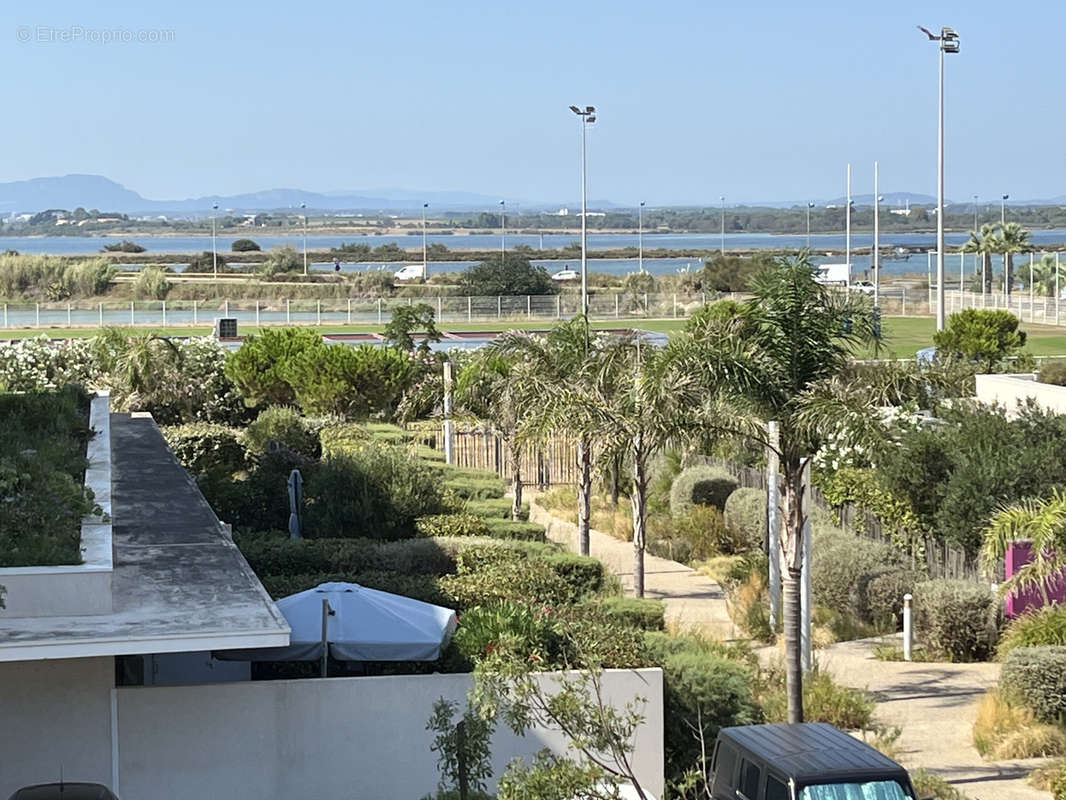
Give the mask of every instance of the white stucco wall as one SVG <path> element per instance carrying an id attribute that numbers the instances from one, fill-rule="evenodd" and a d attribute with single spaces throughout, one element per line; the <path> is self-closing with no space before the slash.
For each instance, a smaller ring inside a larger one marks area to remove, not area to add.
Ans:
<path id="1" fill-rule="evenodd" d="M 465 674 L 258 682 L 199 686 L 118 688 L 119 794 L 124 800 L 189 800 L 212 797 L 249 798 L 264 800 L 372 798 L 414 800 L 435 789 L 438 779 L 435 755 L 428 750 L 434 734 L 424 729 L 434 701 L 442 696 L 464 704 L 471 678 Z M 644 724 L 637 737 L 635 757 L 636 773 L 648 790 L 661 797 L 663 785 L 663 714 L 661 670 L 611 671 L 603 676 L 607 701 L 620 704 L 638 695 L 647 699 Z M 492 748 L 495 773 L 499 776 L 514 755 L 530 755 L 543 747 L 562 748 L 563 738 L 549 732 L 533 732 L 522 740 L 498 728 Z"/>
<path id="2" fill-rule="evenodd" d="M 1033 373 L 1021 374 L 995 374 L 979 375 L 975 377 L 977 399 L 982 403 L 1004 405 L 1009 415 L 1016 415 L 1019 404 L 1031 399 L 1043 408 L 1057 414 L 1066 414 L 1066 387 L 1037 382 Z"/>
<path id="3" fill-rule="evenodd" d="M 6 798 L 21 786 L 59 781 L 61 770 L 64 780 L 98 782 L 110 786 L 112 757 L 110 701 L 114 678 L 114 659 L 107 657 L 0 663 L 0 798 Z"/>

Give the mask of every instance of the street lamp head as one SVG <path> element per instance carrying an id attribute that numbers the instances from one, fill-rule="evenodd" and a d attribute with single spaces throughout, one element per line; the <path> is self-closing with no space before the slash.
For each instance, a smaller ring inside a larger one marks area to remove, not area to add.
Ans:
<path id="1" fill-rule="evenodd" d="M 217 203 L 213 203 L 213 209 L 217 211 L 219 207 L 218 203 L 216 202 Z"/>
<path id="2" fill-rule="evenodd" d="M 1003 194 L 1002 196 L 1002 200 L 1004 200 L 1004 201 L 1009 199 L 1009 194 Z"/>
<path id="3" fill-rule="evenodd" d="M 643 208 L 645 205 L 645 201 L 640 201 L 640 202 L 639 206 Z"/>
<path id="4" fill-rule="evenodd" d="M 582 113 L 580 109 L 576 106 L 574 105 L 570 105 L 569 108 L 576 114 L 581 115 Z"/>
<path id="5" fill-rule="evenodd" d="M 808 208 L 812 208 L 816 205 L 815 204 L 813 201 L 809 201 L 807 204 L 807 205 Z"/>
<path id="6" fill-rule="evenodd" d="M 306 208 L 306 203 L 302 202 L 300 205 L 301 210 Z"/>
<path id="7" fill-rule="evenodd" d="M 879 202 L 883 202 L 884 200 L 884 196 L 882 195 L 878 195 L 877 197 L 877 201 Z"/>
<path id="8" fill-rule="evenodd" d="M 429 206 L 429 204 L 428 203 L 424 203 L 423 206 L 423 208 L 428 208 Z"/>

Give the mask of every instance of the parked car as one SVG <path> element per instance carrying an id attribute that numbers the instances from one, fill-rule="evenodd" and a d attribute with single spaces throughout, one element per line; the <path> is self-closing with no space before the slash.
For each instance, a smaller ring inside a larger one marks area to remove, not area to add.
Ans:
<path id="1" fill-rule="evenodd" d="M 905 768 L 875 749 L 831 725 L 824 723 L 802 723 L 798 724 L 771 724 L 728 727 L 719 731 L 712 759 L 711 794 L 713 800 L 833 800 L 856 797 L 866 800 L 918 800 Z"/>
<path id="2" fill-rule="evenodd" d="M 567 268 L 559 271 L 551 275 L 551 279 L 555 281 L 569 281 L 578 279 L 580 277 L 580 273 L 575 270 Z"/>
<path id="3" fill-rule="evenodd" d="M 870 281 L 863 280 L 854 282 L 851 284 L 851 288 L 855 291 L 870 295 L 875 294 L 875 289 L 874 284 Z"/>
<path id="4" fill-rule="evenodd" d="M 97 783 L 60 782 L 58 783 L 41 784 L 21 788 L 11 795 L 10 800 L 118 800 L 117 796 L 105 786 Z"/>

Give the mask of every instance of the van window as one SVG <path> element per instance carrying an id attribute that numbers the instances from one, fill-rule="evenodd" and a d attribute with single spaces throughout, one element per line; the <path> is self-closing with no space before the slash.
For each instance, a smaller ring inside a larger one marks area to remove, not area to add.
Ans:
<path id="1" fill-rule="evenodd" d="M 765 800 L 789 800 L 789 794 L 787 785 L 773 775 L 769 775 L 767 778 L 765 793 Z"/>
<path id="2" fill-rule="evenodd" d="M 759 765 L 751 762 L 745 759 L 741 761 L 741 772 L 738 784 L 738 791 L 744 795 L 749 800 L 758 800 L 761 771 Z"/>
<path id="3" fill-rule="evenodd" d="M 799 800 L 850 800 L 854 797 L 858 800 L 908 800 L 908 794 L 898 782 L 891 780 L 835 783 L 806 786 L 800 791 Z"/>
<path id="4" fill-rule="evenodd" d="M 713 767 L 716 781 L 722 781 L 728 786 L 732 786 L 736 762 L 736 751 L 731 747 L 724 743 L 719 743 L 717 748 Z"/>

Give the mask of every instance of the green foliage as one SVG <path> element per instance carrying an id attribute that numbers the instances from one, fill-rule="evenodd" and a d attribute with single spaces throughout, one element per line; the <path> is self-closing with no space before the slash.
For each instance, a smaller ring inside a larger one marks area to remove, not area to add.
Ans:
<path id="1" fill-rule="evenodd" d="M 346 423 L 330 423 L 323 426 L 319 432 L 319 437 L 323 454 L 330 455 L 351 452 L 364 446 L 372 437 L 365 427 L 355 423 L 348 422 Z"/>
<path id="2" fill-rule="evenodd" d="M 261 247 L 253 240 L 246 238 L 240 238 L 233 241 L 231 245 L 231 250 L 234 252 L 243 252 L 260 251 Z"/>
<path id="3" fill-rule="evenodd" d="M 249 406 L 282 405 L 295 405 L 296 396 L 290 381 L 291 363 L 298 358 L 307 358 L 313 354 L 319 354 L 329 349 L 319 333 L 307 328 L 289 327 L 285 328 L 266 328 L 259 333 L 246 336 L 241 346 L 228 357 L 225 368 L 226 374 L 237 386 Z"/>
<path id="4" fill-rule="evenodd" d="M 911 782 L 920 800 L 968 800 L 967 796 L 940 776 L 923 769 L 910 771 Z"/>
<path id="5" fill-rule="evenodd" d="M 235 472 L 244 468 L 247 462 L 246 452 L 239 430 L 211 423 L 188 423 L 183 425 L 161 428 L 168 446 L 182 466 L 194 477 L 215 474 L 228 480 Z"/>
<path id="6" fill-rule="evenodd" d="M 880 629 L 887 630 L 899 630 L 902 623 L 903 596 L 909 593 L 913 595 L 915 587 L 924 578 L 920 572 L 906 567 L 889 568 L 884 571 L 870 575 L 864 586 L 860 582 L 858 594 L 860 604 L 864 606 L 870 611 L 866 621 Z"/>
<path id="7" fill-rule="evenodd" d="M 0 499 L 0 566 L 80 564 L 80 527 L 83 516 L 101 513 L 90 490 L 82 484 L 86 461 L 85 450 L 91 434 L 87 423 L 88 397 L 80 387 L 71 386 L 59 391 L 0 396 Z"/>
<path id="8" fill-rule="evenodd" d="M 878 479 L 878 471 L 871 469 L 848 466 L 832 471 L 819 470 L 815 479 L 828 503 L 836 508 L 849 504 L 873 514 L 891 532 L 895 544 L 905 548 L 911 545 L 911 534 L 921 528 L 921 523 L 907 500 L 886 489 Z"/>
<path id="9" fill-rule="evenodd" d="M 258 274 L 269 277 L 290 273 L 302 273 L 304 260 L 302 256 L 290 245 L 272 250 L 257 268 Z"/>
<path id="10" fill-rule="evenodd" d="M 552 567 L 540 560 L 530 558 L 525 552 L 507 547 L 485 545 L 465 549 L 458 554 L 456 575 L 442 578 L 441 585 L 461 608 L 489 605 L 499 601 L 522 602 L 553 607 L 572 602 L 580 596 Z"/>
<path id="11" fill-rule="evenodd" d="M 0 258 L 0 297 L 11 299 L 35 298 L 54 301 L 75 298 L 94 297 L 107 293 L 117 270 L 106 258 L 96 258 L 73 262 L 60 257 L 37 255 L 2 254 Z"/>
<path id="12" fill-rule="evenodd" d="M 461 498 L 468 500 L 482 500 L 503 498 L 504 493 L 504 487 L 502 482 L 499 478 L 483 479 L 463 477 L 455 477 L 444 481 L 444 486 L 452 491 Z"/>
<path id="13" fill-rule="evenodd" d="M 164 300 L 172 286 L 167 278 L 167 270 L 161 266 L 149 265 L 139 271 L 131 286 L 133 297 L 140 300 Z"/>
<path id="14" fill-rule="evenodd" d="M 662 601 L 644 598 L 618 597 L 606 597 L 589 602 L 600 612 L 609 619 L 621 625 L 647 631 L 662 631 L 665 627 L 665 608 Z"/>
<path id="15" fill-rule="evenodd" d="M 803 717 L 805 722 L 826 722 L 845 730 L 865 730 L 870 728 L 876 703 L 866 692 L 836 684 L 828 672 L 817 668 L 806 673 L 803 685 Z M 786 722 L 786 708 L 783 678 L 777 671 L 771 671 L 766 679 L 769 687 L 762 698 L 762 704 L 767 722 Z"/>
<path id="16" fill-rule="evenodd" d="M 511 540 L 531 542 L 546 542 L 546 532 L 544 526 L 537 523 L 497 519 L 485 520 L 489 537 L 496 539 Z"/>
<path id="17" fill-rule="evenodd" d="M 526 763 L 520 758 L 512 759 L 499 781 L 497 800 L 571 800 L 578 797 L 584 800 L 610 800 L 616 795 L 612 789 L 618 781 L 605 773 L 601 766 L 590 762 L 581 763 L 557 755 L 545 748 L 536 753 L 531 763 Z"/>
<path id="18" fill-rule="evenodd" d="M 952 661 L 965 662 L 986 660 L 994 650 L 997 638 L 999 601 L 987 585 L 961 580 L 936 579 L 918 583 L 914 591 L 914 621 L 916 638 L 926 647 L 947 657 Z"/>
<path id="19" fill-rule="evenodd" d="M 124 239 L 116 243 L 105 244 L 102 249 L 106 252 L 141 253 L 146 251 L 146 248 L 130 240 Z"/>
<path id="20" fill-rule="evenodd" d="M 762 548 L 767 534 L 767 496 L 764 490 L 753 488 L 739 488 L 729 495 L 724 505 L 723 517 L 726 528 L 740 544 L 740 549 L 753 550 Z"/>
<path id="21" fill-rule="evenodd" d="M 544 267 L 532 265 L 528 258 L 512 252 L 507 254 L 501 259 L 495 258 L 484 261 L 463 271 L 460 276 L 459 291 L 464 296 L 532 295 L 547 295 L 559 293 L 559 289 Z"/>
<path id="22" fill-rule="evenodd" d="M 675 479 L 671 488 L 670 501 L 671 514 L 676 517 L 681 517 L 694 505 L 702 505 L 713 506 L 722 511 L 728 498 L 739 486 L 737 480 L 723 469 L 705 466 L 692 466 L 681 471 Z"/>
<path id="23" fill-rule="evenodd" d="M 425 727 L 436 734 L 429 750 L 437 754 L 440 777 L 439 791 L 460 790 L 460 761 L 464 762 L 467 787 L 476 792 L 484 792 L 486 780 L 492 777 L 490 744 L 495 723 L 481 718 L 469 704 L 461 717 L 465 734 L 460 742 L 455 717 L 458 711 L 458 704 L 441 697 L 433 704 L 433 712 Z"/>
<path id="24" fill-rule="evenodd" d="M 416 518 L 442 511 L 442 497 L 439 489 L 420 462 L 403 449 L 385 445 L 367 447 L 357 452 L 325 459 L 304 476 L 304 493 L 306 508 L 304 519 L 305 535 L 311 537 L 366 537 L 382 539 L 398 539 L 416 535 Z"/>
<path id="25" fill-rule="evenodd" d="M 766 254 L 757 254 L 751 257 L 716 253 L 712 258 L 705 260 L 700 279 L 703 289 L 721 292 L 743 292 L 749 290 L 752 279 L 770 264 L 772 257 Z"/>
<path id="26" fill-rule="evenodd" d="M 1066 361 L 1047 361 L 1041 367 L 1037 376 L 1037 380 L 1042 383 L 1050 384 L 1060 386 L 1066 386 Z"/>
<path id="27" fill-rule="evenodd" d="M 1031 406 L 1018 409 L 1018 415 L 1008 418 L 1005 408 L 960 404 L 939 413 L 944 423 L 901 433 L 898 446 L 887 448 L 878 460 L 877 478 L 890 494 L 909 504 L 924 531 L 944 541 L 964 546 L 969 553 L 976 553 L 981 546 L 987 521 L 1000 506 L 1047 493 L 1050 487 L 1066 484 L 1066 416 L 1059 416 Z"/>
<path id="28" fill-rule="evenodd" d="M 869 623 L 874 621 L 874 614 L 869 601 L 869 585 L 876 578 L 890 572 L 897 572 L 899 567 L 897 552 L 891 545 L 844 533 L 822 534 L 816 539 L 811 565 L 812 594 L 815 602 L 843 615 L 852 616 Z M 879 613 L 883 613 L 884 601 L 879 597 L 877 603 Z M 896 602 L 901 604 L 901 595 Z"/>
<path id="29" fill-rule="evenodd" d="M 493 499 L 471 500 L 466 501 L 465 506 L 466 512 L 490 519 L 503 519 L 507 520 L 511 519 L 512 500 L 503 498 L 491 498 Z M 522 519 L 528 519 L 529 513 L 528 504 L 524 504 L 521 515 Z"/>
<path id="30" fill-rule="evenodd" d="M 652 518 L 647 548 L 652 554 L 684 563 L 695 563 L 722 554 L 732 554 L 745 549 L 744 543 L 725 525 L 722 513 L 716 507 L 708 505 L 692 505 L 679 518 L 669 517 Z"/>
<path id="31" fill-rule="evenodd" d="M 322 445 L 317 433 L 304 417 L 292 408 L 284 406 L 269 406 L 261 411 L 255 420 L 248 425 L 243 434 L 244 443 L 250 452 L 257 454 L 265 453 L 272 447 L 278 447 L 290 450 L 312 459 L 318 458 L 322 452 Z"/>
<path id="32" fill-rule="evenodd" d="M 551 616 L 543 610 L 517 600 L 495 600 L 483 605 L 477 605 L 463 612 L 454 639 L 457 650 L 470 666 L 474 665 L 500 647 L 511 649 L 537 661 L 547 668 L 556 660 L 559 644 Z"/>
<path id="33" fill-rule="evenodd" d="M 1003 660 L 1014 648 L 1047 645 L 1066 646 L 1066 606 L 1054 605 L 1029 610 L 1009 622 L 1000 639 L 997 649 L 997 657 Z"/>
<path id="34" fill-rule="evenodd" d="M 481 537 L 488 537 L 490 533 L 489 527 L 483 518 L 467 513 L 441 514 L 420 517 L 415 524 L 419 535 L 428 537 L 443 536 L 468 537 L 472 536 Z"/>
<path id="35" fill-rule="evenodd" d="M 390 541 L 366 538 L 338 539 L 309 539 L 291 540 L 286 532 L 277 531 L 235 535 L 235 541 L 256 575 L 293 576 L 321 573 L 352 575 L 376 571 L 412 575 L 429 575 L 438 576 L 453 573 L 456 567 L 456 554 L 464 545 L 449 540 L 424 538 Z"/>
<path id="36" fill-rule="evenodd" d="M 1018 331 L 1019 320 L 1011 312 L 1001 309 L 983 309 L 969 308 L 952 314 L 948 317 L 945 328 L 934 335 L 934 343 L 940 356 L 955 357 L 978 362 L 989 372 L 1009 357 L 1018 353 L 1025 345 L 1026 333 Z"/>
<path id="37" fill-rule="evenodd" d="M 1004 661 L 1000 677 L 1000 687 L 1006 695 L 1030 709 L 1039 720 L 1047 722 L 1061 721 L 1066 715 L 1066 646 L 1032 646 L 1012 649 Z"/>
<path id="38" fill-rule="evenodd" d="M 423 334 L 418 347 L 420 352 L 428 353 L 430 349 L 429 344 L 441 341 L 440 334 L 435 325 L 435 313 L 433 308 L 424 302 L 413 305 L 402 305 L 393 308 L 390 321 L 385 326 L 383 337 L 386 344 L 404 351 L 415 350 L 412 332 L 418 332 Z"/>
<path id="39" fill-rule="evenodd" d="M 365 587 L 400 595 L 447 608 L 452 600 L 439 588 L 440 579 L 435 576 L 423 575 L 410 575 L 398 572 L 372 570 L 360 573 L 307 573 L 288 575 L 259 575 L 260 579 L 270 596 L 275 599 L 288 596 L 317 586 L 326 582 L 353 582 Z"/>
<path id="40" fill-rule="evenodd" d="M 353 347 L 337 346 L 305 349 L 290 360 L 284 373 L 302 410 L 308 414 L 334 415 L 346 418 L 363 418 L 373 415 L 391 417 L 416 373 L 416 366 L 409 356 L 394 349 L 367 345 Z"/>
<path id="41" fill-rule="evenodd" d="M 187 269 L 187 273 L 211 273 L 217 267 L 218 272 L 225 272 L 226 260 L 222 254 L 215 254 L 211 251 L 204 251 L 199 254 L 191 257 Z"/>

